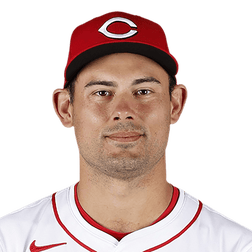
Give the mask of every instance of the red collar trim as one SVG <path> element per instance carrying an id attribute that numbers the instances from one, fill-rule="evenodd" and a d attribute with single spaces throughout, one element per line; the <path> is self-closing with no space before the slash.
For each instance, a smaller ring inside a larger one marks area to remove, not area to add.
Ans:
<path id="1" fill-rule="evenodd" d="M 118 240 L 120 240 L 129 233 L 122 233 L 111 230 L 104 227 L 98 223 L 87 214 L 80 204 L 78 198 L 77 194 L 77 190 L 78 182 L 75 186 L 75 202 L 79 211 L 82 216 L 89 224 L 98 229 L 102 231 L 107 233 L 112 236 Z M 179 192 L 178 188 L 174 187 L 173 188 L 173 192 L 172 199 L 169 205 L 165 211 L 160 216 L 156 221 L 151 224 L 152 225 L 160 221 L 169 215 L 174 208 L 178 200 L 179 196 Z"/>
<path id="2" fill-rule="evenodd" d="M 160 221 L 169 215 L 172 211 L 176 205 L 179 197 L 179 192 L 178 188 L 177 188 L 173 186 L 173 193 L 171 201 L 167 208 L 163 213 L 164 214 L 161 214 L 159 218 L 150 225 L 152 225 Z"/>
<path id="3" fill-rule="evenodd" d="M 156 246 L 151 248 L 144 251 L 142 252 L 150 252 L 158 250 L 163 247 L 169 244 L 178 238 L 183 234 L 195 223 L 199 216 L 202 210 L 203 206 L 202 202 L 199 201 L 198 208 L 197 212 L 196 213 L 192 219 L 184 229 L 183 229 L 178 233 L 166 241 Z M 59 224 L 62 228 L 74 241 L 87 250 L 91 252 L 96 252 L 96 251 L 86 245 L 76 238 L 67 228 L 63 223 L 60 218 L 58 213 L 56 204 L 56 200 L 55 196 L 56 194 L 55 192 L 52 196 L 52 205 L 55 216 Z"/>

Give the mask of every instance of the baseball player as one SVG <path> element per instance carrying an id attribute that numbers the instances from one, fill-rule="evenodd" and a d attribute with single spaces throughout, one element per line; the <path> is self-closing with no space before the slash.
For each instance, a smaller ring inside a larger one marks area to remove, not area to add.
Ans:
<path id="1" fill-rule="evenodd" d="M 252 232 L 221 215 L 201 202 L 166 181 L 165 151 L 168 139 L 170 126 L 178 120 L 185 104 L 187 92 L 183 85 L 177 85 L 175 77 L 178 69 L 177 61 L 169 52 L 164 32 L 158 24 L 144 18 L 120 12 L 112 12 L 96 18 L 77 27 L 72 34 L 68 61 L 66 66 L 64 88 L 55 90 L 53 96 L 53 102 L 56 113 L 64 126 L 74 127 L 80 155 L 80 181 L 68 188 L 36 202 L 22 209 L 0 219 L 0 252 L 13 252 L 68 251 L 74 252 L 89 251 L 108 252 L 139 251 L 222 252 L 252 252 Z"/>

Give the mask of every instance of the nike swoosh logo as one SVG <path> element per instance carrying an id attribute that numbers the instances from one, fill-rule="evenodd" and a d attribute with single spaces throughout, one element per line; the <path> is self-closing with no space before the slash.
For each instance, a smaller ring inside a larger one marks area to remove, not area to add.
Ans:
<path id="1" fill-rule="evenodd" d="M 47 250 L 54 247 L 64 245 L 68 243 L 61 243 L 49 245 L 43 246 L 39 246 L 39 247 L 35 245 L 36 240 L 35 240 L 31 243 L 30 247 L 30 251 L 33 252 L 39 252 Z"/>

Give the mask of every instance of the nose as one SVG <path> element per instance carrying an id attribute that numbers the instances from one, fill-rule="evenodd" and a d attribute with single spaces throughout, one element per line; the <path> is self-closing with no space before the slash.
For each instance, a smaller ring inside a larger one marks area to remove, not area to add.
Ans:
<path id="1" fill-rule="evenodd" d="M 136 105 L 133 100 L 128 97 L 123 97 L 119 98 L 118 96 L 118 99 L 115 104 L 113 113 L 112 117 L 114 121 L 127 120 L 134 120 L 136 115 L 135 111 Z"/>

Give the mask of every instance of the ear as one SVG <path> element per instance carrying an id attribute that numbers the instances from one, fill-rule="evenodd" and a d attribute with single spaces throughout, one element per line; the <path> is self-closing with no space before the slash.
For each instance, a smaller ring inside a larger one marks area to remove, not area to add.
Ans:
<path id="1" fill-rule="evenodd" d="M 70 127 L 73 126 L 73 122 L 72 118 L 73 112 L 73 107 L 71 103 L 70 102 L 70 97 L 68 91 L 65 89 L 58 89 L 53 92 L 53 103 L 55 111 L 63 125 L 66 127 Z"/>
<path id="2" fill-rule="evenodd" d="M 177 122 L 181 114 L 185 104 L 187 97 L 187 90 L 185 86 L 183 85 L 176 85 L 173 90 L 171 96 L 171 124 L 173 124 Z"/>

